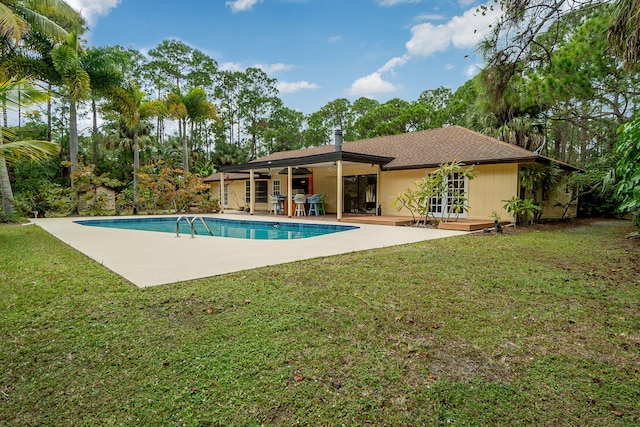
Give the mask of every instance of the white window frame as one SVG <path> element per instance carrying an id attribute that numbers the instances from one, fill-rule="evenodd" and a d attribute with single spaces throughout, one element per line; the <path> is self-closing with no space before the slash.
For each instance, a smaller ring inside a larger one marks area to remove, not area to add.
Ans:
<path id="1" fill-rule="evenodd" d="M 268 181 L 262 180 L 255 180 L 255 203 L 268 203 Z M 250 202 L 250 181 L 245 181 L 245 201 L 248 205 Z M 264 187 L 264 193 L 260 194 L 260 189 L 257 187 Z M 261 199 L 261 195 L 264 197 Z"/>
<path id="2" fill-rule="evenodd" d="M 440 197 L 432 197 L 429 212 L 437 218 L 449 216 L 449 207 L 456 198 L 460 195 L 468 198 L 468 177 L 460 177 L 460 172 L 454 172 L 452 177 L 451 175 L 446 178 L 447 184 L 447 191 Z M 463 211 L 459 214 L 451 213 L 451 217 L 466 218 L 467 216 L 467 211 Z M 453 188 L 456 186 L 462 183 L 462 187 Z"/>
<path id="3" fill-rule="evenodd" d="M 230 184 L 226 183 L 224 185 L 224 207 L 227 208 L 229 207 L 229 185 Z M 222 192 L 222 189 L 221 190 Z"/>
<path id="4" fill-rule="evenodd" d="M 281 193 L 281 180 L 279 179 L 273 179 L 272 184 L 272 195 L 275 196 L 279 196 Z"/>

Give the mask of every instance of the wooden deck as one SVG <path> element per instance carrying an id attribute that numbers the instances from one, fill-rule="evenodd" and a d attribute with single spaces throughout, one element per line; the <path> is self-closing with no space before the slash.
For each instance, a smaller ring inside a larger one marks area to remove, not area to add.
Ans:
<path id="1" fill-rule="evenodd" d="M 414 222 L 411 218 L 391 216 L 360 215 L 356 214 L 344 214 L 340 222 L 352 223 L 369 224 L 379 225 L 400 226 L 404 226 L 412 224 Z"/>
<path id="2" fill-rule="evenodd" d="M 405 226 L 413 224 L 413 219 L 409 217 L 393 216 L 380 216 L 365 214 L 357 214 L 345 213 L 339 221 L 346 223 L 382 225 L 393 226 Z M 452 219 L 446 222 L 441 222 L 438 228 L 447 230 L 470 231 L 475 231 L 494 227 L 493 220 Z M 298 220 L 333 221 L 337 221 L 336 214 L 328 214 L 326 215 L 314 216 L 292 217 Z M 255 213 L 255 215 L 273 218 L 278 218 L 263 211 Z M 500 221 L 503 226 L 510 223 L 507 221 Z M 248 215 L 248 213 L 240 213 L 244 214 Z"/>
<path id="3" fill-rule="evenodd" d="M 343 218 L 339 221 L 350 223 L 373 224 L 379 225 L 400 226 L 412 225 L 414 221 L 410 218 L 393 216 L 376 216 L 368 215 L 344 214 Z M 487 228 L 493 229 L 494 225 L 493 220 L 456 219 L 458 220 L 450 220 L 446 222 L 440 222 L 438 228 L 447 230 L 470 231 L 475 231 Z M 507 221 L 500 221 L 503 226 L 510 223 Z"/>
<path id="4" fill-rule="evenodd" d="M 449 230 L 470 231 L 475 231 L 494 227 L 494 220 L 483 220 L 461 219 L 452 220 L 445 222 L 440 223 L 438 228 L 443 229 Z M 501 221 L 501 225 L 505 225 L 510 223 L 507 221 Z"/>

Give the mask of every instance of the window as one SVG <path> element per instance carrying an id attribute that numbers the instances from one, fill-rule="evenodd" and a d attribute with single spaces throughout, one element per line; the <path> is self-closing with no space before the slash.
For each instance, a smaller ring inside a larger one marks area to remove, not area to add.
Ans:
<path id="1" fill-rule="evenodd" d="M 281 183 L 280 179 L 274 179 L 273 182 L 272 195 L 276 196 L 281 194 Z"/>
<path id="2" fill-rule="evenodd" d="M 268 181 L 255 181 L 255 203 L 268 203 Z M 250 181 L 245 181 L 245 191 L 246 195 L 245 199 L 247 204 L 251 203 L 250 202 L 250 187 L 251 189 Z"/>
<path id="3" fill-rule="evenodd" d="M 433 214 L 437 217 L 445 217 L 451 214 L 461 217 L 466 217 L 464 210 L 454 213 L 453 210 L 456 205 L 466 204 L 467 181 L 462 174 L 455 172 L 447 178 L 447 189 L 441 197 L 432 197 L 429 212 Z"/>
<path id="4" fill-rule="evenodd" d="M 229 184 L 225 183 L 224 186 L 224 207 L 227 208 L 229 207 Z"/>

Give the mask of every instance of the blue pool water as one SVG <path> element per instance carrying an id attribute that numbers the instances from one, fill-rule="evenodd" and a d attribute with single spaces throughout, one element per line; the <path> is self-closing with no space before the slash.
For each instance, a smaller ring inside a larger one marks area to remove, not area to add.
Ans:
<path id="1" fill-rule="evenodd" d="M 202 217 L 205 221 L 214 236 L 233 238 L 265 240 L 281 240 L 300 239 L 360 228 L 356 226 L 281 222 L 271 221 L 256 221 L 236 220 L 206 217 Z M 161 218 L 138 218 L 78 220 L 74 222 L 82 225 L 113 228 L 176 233 L 176 222 L 179 217 L 163 217 Z M 193 222 L 197 235 L 210 236 L 209 232 L 199 219 Z M 190 226 L 184 218 L 180 222 L 180 235 L 190 236 Z"/>

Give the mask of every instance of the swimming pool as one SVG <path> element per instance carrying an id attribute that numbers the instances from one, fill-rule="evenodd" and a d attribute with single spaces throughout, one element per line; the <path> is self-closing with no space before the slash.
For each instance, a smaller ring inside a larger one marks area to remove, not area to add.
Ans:
<path id="1" fill-rule="evenodd" d="M 348 225 L 315 224 L 269 221 L 253 221 L 203 217 L 198 216 L 196 220 L 192 220 L 195 216 L 183 216 L 179 223 L 179 234 L 189 236 L 191 232 L 190 221 L 195 226 L 195 234 L 205 236 L 213 235 L 219 237 L 260 240 L 282 240 L 301 239 L 356 229 L 360 227 Z M 137 230 L 176 233 L 176 222 L 180 217 L 106 219 L 76 220 L 75 223 L 86 226 L 126 229 Z M 205 226 L 199 218 L 205 222 L 209 230 Z"/>

